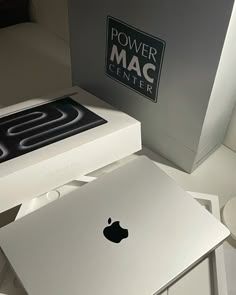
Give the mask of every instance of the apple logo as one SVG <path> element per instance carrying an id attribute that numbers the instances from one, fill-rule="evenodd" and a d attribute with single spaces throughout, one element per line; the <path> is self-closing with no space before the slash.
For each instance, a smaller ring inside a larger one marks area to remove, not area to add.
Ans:
<path id="1" fill-rule="evenodd" d="M 122 239 L 128 238 L 129 232 L 128 234 L 128 230 L 121 227 L 119 221 L 112 222 L 111 218 L 109 218 L 108 221 L 109 226 L 105 227 L 105 228 L 103 231 L 104 236 L 110 241 L 116 243 L 120 243 Z"/>

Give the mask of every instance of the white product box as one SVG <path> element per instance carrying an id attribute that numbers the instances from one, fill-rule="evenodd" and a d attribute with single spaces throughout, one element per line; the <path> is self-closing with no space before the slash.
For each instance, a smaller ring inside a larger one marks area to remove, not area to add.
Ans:
<path id="1" fill-rule="evenodd" d="M 34 198 L 90 172 L 102 167 L 140 150 L 141 145 L 140 122 L 119 111 L 78 87 L 74 87 L 61 92 L 55 95 L 34 99 L 15 105 L 0 110 L 0 192 L 1 212 L 17 205 L 28 199 Z"/>
<path id="2" fill-rule="evenodd" d="M 167 290 L 160 294 L 163 295 L 190 295 L 188 294 L 196 295 L 200 294 L 209 295 L 227 295 L 227 289 L 225 268 L 224 259 L 223 246 L 220 246 L 203 261 L 179 280 Z M 22 204 L 21 208 L 17 216 L 18 219 L 59 198 L 66 197 L 68 193 L 77 189 L 88 182 L 93 181 L 94 177 L 88 177 L 86 176 L 74 181 L 55 190 L 51 191 L 44 195 Z M 0 273 L 0 293 L 4 291 L 6 295 L 25 295 L 25 292 L 17 281 L 16 276 L 11 272 L 7 263 L 5 264 L 5 272 Z M 213 195 L 210 195 L 188 192 L 216 217 L 220 219 L 220 211 L 218 197 Z M 0 260 L 1 258 L 1 252 L 0 254 Z"/>
<path id="3" fill-rule="evenodd" d="M 204 1 L 188 0 L 138 1 L 132 0 L 128 2 L 123 0 L 117 1 L 69 0 L 70 35 L 72 59 L 73 83 L 89 91 L 139 120 L 142 124 L 142 135 L 144 144 L 152 150 L 160 154 L 188 172 L 192 171 L 199 165 L 222 143 L 230 118 L 236 95 L 236 88 L 235 77 L 236 71 L 235 40 L 236 26 L 236 8 L 233 0 L 208 0 Z"/>

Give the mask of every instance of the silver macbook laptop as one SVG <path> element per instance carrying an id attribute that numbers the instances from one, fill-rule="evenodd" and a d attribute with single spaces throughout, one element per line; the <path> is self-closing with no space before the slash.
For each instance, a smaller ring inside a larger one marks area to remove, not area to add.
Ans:
<path id="1" fill-rule="evenodd" d="M 216 247 L 229 235 L 229 231 L 153 163 L 145 157 L 141 157 L 86 185 L 67 196 L 7 226 L 0 231 L 0 245 L 18 276 L 27 293 L 31 295 L 76 295 L 80 294 L 87 295 L 151 295 L 159 293 Z"/>

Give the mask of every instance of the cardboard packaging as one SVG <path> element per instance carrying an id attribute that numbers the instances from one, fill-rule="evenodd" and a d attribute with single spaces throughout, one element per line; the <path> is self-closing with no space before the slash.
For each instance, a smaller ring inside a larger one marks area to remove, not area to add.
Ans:
<path id="1" fill-rule="evenodd" d="M 54 95 L 34 99 L 15 105 L 0 110 L 0 185 L 1 207 L 3 211 L 36 197 L 73 180 L 80 176 L 84 175 L 125 157 L 141 149 L 141 136 L 140 123 L 126 114 L 113 108 L 96 97 L 77 87 L 73 87 Z"/>
<path id="2" fill-rule="evenodd" d="M 115 1 L 69 0 L 69 11 L 73 76 L 73 83 L 85 89 L 131 115 L 142 123 L 142 133 L 143 141 L 149 148 L 167 158 L 186 171 L 191 172 L 211 154 L 223 141 L 232 110 L 236 94 L 235 76 L 236 72 L 235 38 L 236 28 L 236 13 L 233 0 L 208 0 L 203 2 L 194 0 L 136 1 Z"/>

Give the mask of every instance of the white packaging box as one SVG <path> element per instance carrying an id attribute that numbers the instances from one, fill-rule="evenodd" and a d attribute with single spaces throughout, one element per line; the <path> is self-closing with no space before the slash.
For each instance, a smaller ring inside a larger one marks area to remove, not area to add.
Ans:
<path id="1" fill-rule="evenodd" d="M 144 144 L 185 170 L 191 172 L 199 165 L 222 143 L 230 118 L 236 95 L 236 57 L 235 53 L 236 43 L 236 9 L 233 0 L 212 0 L 200 1 L 192 0 L 134 1 L 110 1 L 104 0 L 97 2 L 90 0 L 69 0 L 70 33 L 73 76 L 73 83 L 89 91 L 139 120 L 142 124 L 142 135 Z"/>
<path id="2" fill-rule="evenodd" d="M 141 147 L 140 123 L 136 120 L 112 107 L 78 87 L 75 87 L 50 96 L 34 99 L 15 105 L 0 110 L 0 194 L 1 210 L 4 211 L 17 205 L 28 199 L 34 198 L 53 189 L 71 181 L 77 177 L 84 175 L 138 151 Z"/>

